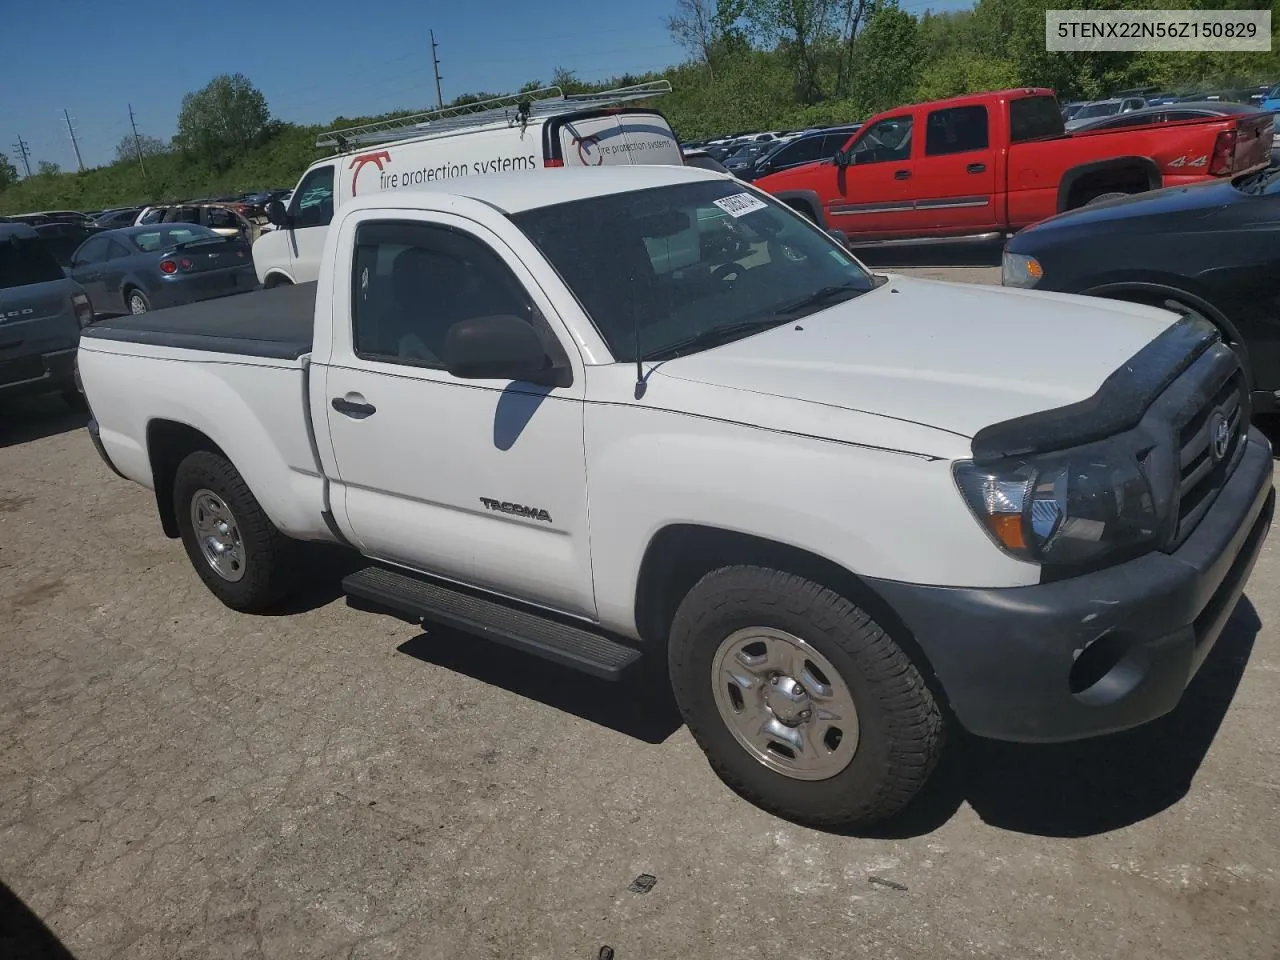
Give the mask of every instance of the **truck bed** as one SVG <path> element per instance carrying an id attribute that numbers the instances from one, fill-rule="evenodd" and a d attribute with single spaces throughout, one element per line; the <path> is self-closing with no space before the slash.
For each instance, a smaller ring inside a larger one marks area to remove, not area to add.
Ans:
<path id="1" fill-rule="evenodd" d="M 82 336 L 136 343 L 294 361 L 312 350 L 314 311 L 317 284 L 313 282 L 204 301 L 138 315 L 107 319 L 93 324 L 82 331 Z"/>

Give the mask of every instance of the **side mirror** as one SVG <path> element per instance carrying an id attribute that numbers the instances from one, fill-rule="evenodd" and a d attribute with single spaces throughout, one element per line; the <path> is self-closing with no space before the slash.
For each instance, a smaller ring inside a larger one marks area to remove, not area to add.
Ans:
<path id="1" fill-rule="evenodd" d="M 265 206 L 265 213 L 268 220 L 271 224 L 281 227 L 287 226 L 289 217 L 286 209 L 280 201 L 273 200 Z"/>
<path id="2" fill-rule="evenodd" d="M 446 368 L 451 375 L 464 379 L 496 379 L 520 381 L 547 386 L 569 386 L 572 382 L 571 371 L 565 366 L 556 366 L 548 355 L 536 333 L 528 322 L 512 315 L 497 315 L 471 318 L 454 324 L 445 335 L 444 354 Z"/>
<path id="3" fill-rule="evenodd" d="M 828 235 L 845 249 L 848 249 L 848 239 L 846 234 L 842 231 L 838 229 L 833 228 L 827 230 Z"/>

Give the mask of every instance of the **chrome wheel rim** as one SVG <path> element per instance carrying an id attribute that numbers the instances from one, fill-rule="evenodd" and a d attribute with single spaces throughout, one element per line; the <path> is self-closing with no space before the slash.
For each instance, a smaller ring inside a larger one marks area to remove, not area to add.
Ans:
<path id="1" fill-rule="evenodd" d="M 229 582 L 237 582 L 243 578 L 246 570 L 244 545 L 233 514 L 221 497 L 207 489 L 200 489 L 191 498 L 191 520 L 199 548 L 206 561 L 218 576 Z"/>
<path id="2" fill-rule="evenodd" d="M 822 780 L 835 776 L 847 767 L 857 751 L 859 732 L 857 709 L 850 689 L 831 663 L 804 640 L 785 631 L 764 627 L 750 627 L 733 632 L 720 645 L 713 659 L 711 674 L 715 702 L 724 723 L 741 746 L 759 762 L 774 771 L 798 780 Z"/>
<path id="3" fill-rule="evenodd" d="M 147 312 L 147 307 L 144 299 L 139 294 L 135 293 L 130 296 L 129 305 L 132 314 L 137 315 Z"/>

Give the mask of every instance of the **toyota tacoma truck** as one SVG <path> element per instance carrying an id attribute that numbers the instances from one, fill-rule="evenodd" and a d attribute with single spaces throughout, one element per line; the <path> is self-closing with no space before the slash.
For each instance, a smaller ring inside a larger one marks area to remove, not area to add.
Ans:
<path id="1" fill-rule="evenodd" d="M 412 620 L 439 623 L 610 680 L 648 663 L 662 665 L 686 723 L 722 780 L 763 808 L 810 825 L 864 826 L 894 815 L 926 784 L 951 726 L 1010 741 L 1067 741 L 1131 727 L 1171 711 L 1225 626 L 1268 531 L 1274 505 L 1271 447 L 1251 426 L 1238 358 L 1210 325 L 1145 305 L 871 274 L 825 231 L 753 187 L 705 170 L 653 166 L 478 178 L 351 202 L 334 217 L 317 282 L 99 323 L 85 330 L 79 357 L 94 446 L 114 472 L 153 491 L 164 533 L 181 541 L 199 577 L 226 606 L 252 612 L 278 604 L 298 582 L 300 541 L 345 544 L 369 560 L 343 582 L 349 595 Z"/>
<path id="2" fill-rule="evenodd" d="M 756 184 L 829 229 L 839 230 L 855 245 L 995 240 L 1060 212 L 1118 196 L 1251 172 L 1270 163 L 1274 117 L 1262 111 L 1133 127 L 1067 132 L 1055 97 L 1049 89 L 1029 88 L 971 95 L 897 108 L 872 117 L 832 160 L 802 166 L 758 179 Z"/>

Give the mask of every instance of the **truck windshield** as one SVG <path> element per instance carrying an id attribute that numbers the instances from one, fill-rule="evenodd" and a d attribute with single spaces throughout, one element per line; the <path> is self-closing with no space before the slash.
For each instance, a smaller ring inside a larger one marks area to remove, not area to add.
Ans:
<path id="1" fill-rule="evenodd" d="M 731 182 L 715 180 L 648 189 L 548 206 L 514 215 L 512 220 L 544 254 L 572 290 L 618 361 L 635 361 L 638 337 L 641 356 L 653 359 L 683 354 L 740 338 L 826 308 L 874 288 L 875 279 L 827 235 L 785 207 Z"/>
<path id="2" fill-rule="evenodd" d="M 21 238 L 12 236 L 6 239 L 0 239 L 0 289 L 4 289 L 64 279 L 63 271 L 40 238 Z"/>

